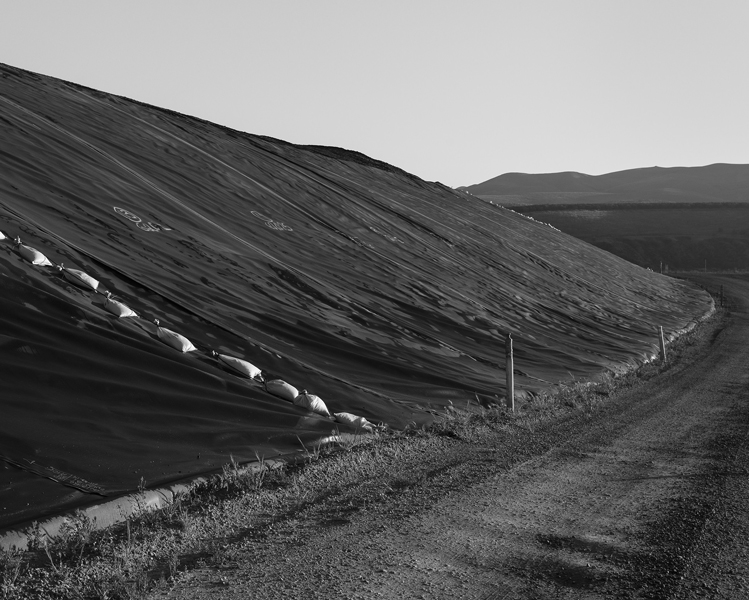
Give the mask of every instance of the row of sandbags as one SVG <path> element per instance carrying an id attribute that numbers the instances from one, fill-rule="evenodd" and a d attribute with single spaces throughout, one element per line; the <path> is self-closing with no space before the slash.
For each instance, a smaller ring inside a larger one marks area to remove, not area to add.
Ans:
<path id="1" fill-rule="evenodd" d="M 280 379 L 265 380 L 260 369 L 248 361 L 211 350 L 210 355 L 229 371 L 240 376 L 261 382 L 267 392 L 317 414 L 351 426 L 359 430 L 371 432 L 375 427 L 364 418 L 347 412 L 331 413 L 321 398 L 304 390 L 300 392 L 292 385 Z M 66 280 L 84 289 L 105 295 L 103 309 L 119 318 L 126 318 L 130 317 L 141 318 L 139 314 L 127 305 L 113 298 L 110 292 L 101 290 L 99 281 L 81 270 L 66 268 L 63 264 L 55 265 L 42 252 L 21 242 L 19 235 L 12 242 L 17 253 L 33 265 L 56 268 Z M 183 335 L 161 326 L 158 319 L 154 319 L 157 336 L 162 342 L 183 353 L 198 351 L 195 345 Z M 7 239 L 6 235 L 0 230 L 0 240 Z"/>

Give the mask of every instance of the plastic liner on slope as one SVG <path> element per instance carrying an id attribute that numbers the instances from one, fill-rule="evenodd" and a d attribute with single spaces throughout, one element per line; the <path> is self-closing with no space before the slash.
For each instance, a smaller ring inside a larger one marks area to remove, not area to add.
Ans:
<path id="1" fill-rule="evenodd" d="M 198 348 L 243 358 L 262 371 L 266 381 L 277 379 L 321 395 L 331 413 L 347 413 L 393 427 L 428 421 L 441 406 L 504 396 L 504 337 L 511 331 L 515 342 L 516 385 L 521 394 L 533 393 L 559 381 L 647 359 L 656 350 L 656 324 L 673 332 L 705 312 L 710 298 L 689 285 L 638 268 L 522 216 L 414 177 L 241 133 L 55 80 L 0 66 L 0 229 L 42 250 L 53 263 L 76 264 L 140 316 L 121 320 L 105 310 L 102 297 L 23 260 L 6 240 L 0 240 L 1 367 L 10 374 L 1 399 L 8 418 L 0 421 L 0 452 L 20 465 L 29 460 L 100 486 L 107 494 L 136 488 L 142 476 L 151 485 L 214 469 L 229 460 L 290 454 L 331 433 L 331 421 L 268 393 L 261 384 L 223 369 L 206 351 L 177 352 L 158 341 L 152 319 L 159 319 Z M 0 473 L 0 483 L 25 502 L 8 502 L 0 526 L 84 500 L 83 492 L 10 466 Z"/>

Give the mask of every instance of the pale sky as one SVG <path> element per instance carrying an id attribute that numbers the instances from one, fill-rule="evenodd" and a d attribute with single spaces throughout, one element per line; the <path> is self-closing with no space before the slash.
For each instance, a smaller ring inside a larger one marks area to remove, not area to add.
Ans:
<path id="1" fill-rule="evenodd" d="M 250 133 L 266 135 L 296 143 L 330 145 L 359 151 L 427 179 L 455 187 L 479 183 L 506 172 L 553 172 L 570 170 L 593 174 L 647 166 L 699 166 L 718 162 L 749 163 L 749 1 L 745 0 L 133 0 L 0 0 L 0 62 L 189 114 Z"/>

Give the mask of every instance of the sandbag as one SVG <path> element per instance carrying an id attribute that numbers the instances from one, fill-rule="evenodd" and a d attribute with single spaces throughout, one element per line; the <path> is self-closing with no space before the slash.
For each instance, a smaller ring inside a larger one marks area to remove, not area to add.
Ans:
<path id="1" fill-rule="evenodd" d="M 368 432 L 372 432 L 375 426 L 363 417 L 357 416 L 351 413 L 343 412 L 340 413 L 334 413 L 334 417 L 336 421 L 349 425 L 357 429 L 363 430 Z"/>
<path id="2" fill-rule="evenodd" d="M 123 303 L 111 298 L 111 294 L 107 291 L 107 296 L 103 306 L 105 310 L 120 318 L 127 317 L 138 317 L 137 313 Z"/>
<path id="3" fill-rule="evenodd" d="M 197 350 L 190 340 L 179 334 L 166 328 L 159 326 L 159 321 L 155 320 L 154 322 L 157 326 L 157 334 L 160 340 L 171 347 L 184 353 Z"/>
<path id="4" fill-rule="evenodd" d="M 276 396 L 289 401 L 292 402 L 299 394 L 298 390 L 293 386 L 282 380 L 273 380 L 265 382 L 265 387 L 268 392 Z"/>
<path id="5" fill-rule="evenodd" d="M 82 271 L 74 269 L 65 268 L 63 264 L 61 263 L 58 268 L 65 278 L 67 280 L 72 283 L 88 289 L 96 291 L 99 285 L 99 281 Z"/>
<path id="6" fill-rule="evenodd" d="M 223 364 L 239 374 L 252 379 L 261 375 L 261 370 L 249 362 L 232 356 L 213 352 L 214 356 Z"/>
<path id="7" fill-rule="evenodd" d="M 34 248 L 21 243 L 20 242 L 20 238 L 16 238 L 16 250 L 22 257 L 31 263 L 38 266 L 52 266 L 52 262 L 42 253 Z"/>
<path id="8" fill-rule="evenodd" d="M 296 405 L 305 408 L 313 412 L 328 417 L 332 416 L 322 399 L 315 395 L 308 393 L 305 389 L 292 401 Z"/>

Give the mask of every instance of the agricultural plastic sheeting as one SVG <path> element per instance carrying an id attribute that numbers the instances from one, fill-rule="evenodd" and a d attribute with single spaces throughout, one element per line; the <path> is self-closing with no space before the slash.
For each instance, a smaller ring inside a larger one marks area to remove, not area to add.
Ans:
<path id="1" fill-rule="evenodd" d="M 0 64 L 0 230 L 42 249 L 52 262 L 79 265 L 143 318 L 113 319 L 98 294 L 70 285 L 50 270 L 34 268 L 14 250 L 11 240 L 0 240 L 0 406 L 1 526 L 137 488 L 141 479 L 153 486 L 217 470 L 229 462 L 290 455 L 330 434 L 331 424 L 269 394 L 260 381 L 233 376 L 204 351 L 180 353 L 158 341 L 151 320 L 159 319 L 195 345 L 249 360 L 268 380 L 281 379 L 320 394 L 331 412 L 348 412 L 396 428 L 430 421 L 445 406 L 495 402 L 504 396 L 504 339 L 513 333 L 518 401 L 555 383 L 641 362 L 657 351 L 656 325 L 671 333 L 704 314 L 711 301 L 691 284 L 647 271 L 508 210 L 357 154 L 334 148 L 305 148 L 242 133 Z"/>

